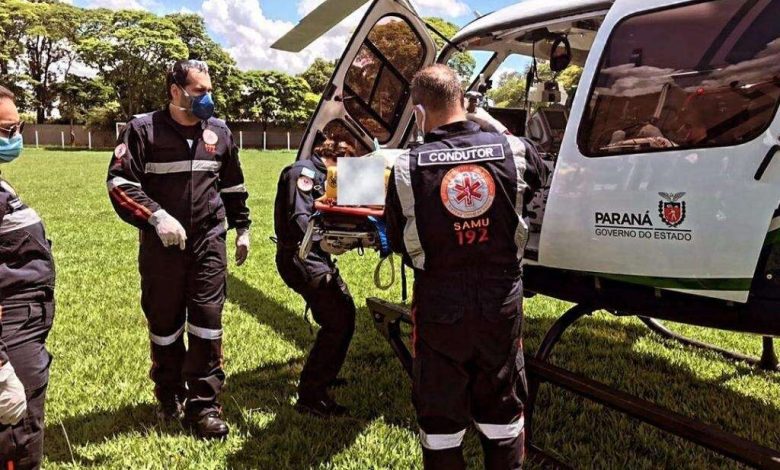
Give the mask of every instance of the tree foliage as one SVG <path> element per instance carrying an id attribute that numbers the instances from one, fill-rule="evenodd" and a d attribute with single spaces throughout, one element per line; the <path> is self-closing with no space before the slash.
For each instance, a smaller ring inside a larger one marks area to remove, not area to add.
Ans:
<path id="1" fill-rule="evenodd" d="M 310 65 L 306 71 L 302 72 L 299 76 L 307 82 L 313 93 L 319 94 L 323 93 L 332 76 L 335 69 L 336 61 L 330 61 L 320 58 L 316 58 L 314 62 Z"/>
<path id="2" fill-rule="evenodd" d="M 448 61 L 448 65 L 456 71 L 464 82 L 470 79 L 476 66 L 476 61 L 474 57 L 467 52 L 457 52 L 452 55 Z M 425 21 L 450 40 L 461 29 L 456 25 L 441 18 L 435 17 L 426 17 Z M 446 44 L 444 40 L 436 34 L 432 34 L 433 39 L 436 44 L 438 49 L 442 50 Z"/>
<path id="3" fill-rule="evenodd" d="M 245 73 L 243 79 L 243 90 L 241 104 L 241 118 L 257 121 L 261 123 L 265 130 L 270 125 L 290 128 L 305 123 L 311 115 L 310 102 L 307 106 L 307 94 L 312 93 L 308 83 L 302 78 L 275 71 L 251 71 Z"/>

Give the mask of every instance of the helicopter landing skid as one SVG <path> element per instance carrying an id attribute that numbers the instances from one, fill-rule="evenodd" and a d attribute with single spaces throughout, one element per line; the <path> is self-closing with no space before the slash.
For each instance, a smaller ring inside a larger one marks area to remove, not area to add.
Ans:
<path id="1" fill-rule="evenodd" d="M 767 371 L 780 371 L 780 365 L 774 347 L 774 341 L 772 337 L 768 336 L 763 336 L 763 345 L 762 356 L 758 358 L 731 351 L 717 346 L 696 340 L 674 332 L 669 329 L 658 320 L 653 318 L 645 317 L 638 318 L 652 331 L 665 338 L 674 340 L 684 345 L 698 348 L 715 352 L 728 359 L 744 362 Z"/>
<path id="2" fill-rule="evenodd" d="M 539 385 L 544 382 L 557 386 L 607 407 L 621 412 L 669 433 L 756 468 L 777 468 L 780 463 L 780 451 L 766 447 L 715 427 L 692 419 L 643 399 L 623 392 L 551 364 L 549 359 L 566 330 L 582 318 L 593 313 L 597 309 L 586 305 L 575 305 L 565 313 L 551 326 L 534 357 L 526 354 L 525 361 L 528 374 L 529 397 L 526 406 L 526 424 L 529 460 L 550 468 L 571 468 L 560 459 L 532 444 L 532 419 Z M 412 324 L 412 318 L 408 308 L 375 298 L 367 298 L 367 306 L 375 322 L 375 326 L 390 344 L 408 374 L 412 372 L 412 357 L 401 335 L 401 323 Z"/>

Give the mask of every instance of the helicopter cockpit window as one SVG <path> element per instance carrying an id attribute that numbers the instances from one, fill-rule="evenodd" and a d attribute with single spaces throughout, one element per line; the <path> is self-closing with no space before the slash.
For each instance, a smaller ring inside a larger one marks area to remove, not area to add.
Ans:
<path id="1" fill-rule="evenodd" d="M 387 143 L 396 127 L 409 92 L 409 84 L 414 74 L 422 65 L 426 51 L 421 39 L 404 18 L 393 16 L 386 16 L 376 23 L 364 41 L 355 58 L 346 73 L 343 98 L 346 111 L 373 137 L 377 138 L 380 143 Z"/>
<path id="2" fill-rule="evenodd" d="M 580 150 L 587 156 L 607 156 L 617 154 L 737 145 L 754 139 L 766 130 L 775 115 L 780 99 L 780 11 L 780 0 L 749 2 L 742 0 L 716 0 L 674 7 L 630 17 L 615 28 L 604 51 L 578 137 Z"/>

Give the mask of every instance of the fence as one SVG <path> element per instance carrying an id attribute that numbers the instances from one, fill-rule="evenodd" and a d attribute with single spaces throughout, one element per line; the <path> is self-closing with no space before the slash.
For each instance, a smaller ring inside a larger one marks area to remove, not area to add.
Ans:
<path id="1" fill-rule="evenodd" d="M 23 134 L 26 147 L 51 147 L 101 149 L 112 149 L 116 144 L 116 131 L 112 129 L 89 130 L 83 126 L 77 125 L 72 128 L 68 125 L 50 124 L 27 124 L 24 129 Z M 292 130 L 277 128 L 269 128 L 264 132 L 260 124 L 247 122 L 227 123 L 234 136 L 236 142 L 241 148 L 268 149 L 297 149 L 303 137 L 303 130 L 298 129 Z"/>

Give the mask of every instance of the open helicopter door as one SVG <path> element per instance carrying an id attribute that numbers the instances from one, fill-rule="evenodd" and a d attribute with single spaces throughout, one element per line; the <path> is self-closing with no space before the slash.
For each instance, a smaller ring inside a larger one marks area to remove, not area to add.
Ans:
<path id="1" fill-rule="evenodd" d="M 373 150 L 373 139 L 377 140 L 383 147 L 396 148 L 403 145 L 406 130 L 413 113 L 410 97 L 410 82 L 415 72 L 435 61 L 436 45 L 426 31 L 426 27 L 408 0 L 374 0 L 356 30 L 339 62 L 305 133 L 298 155 L 299 159 L 310 157 L 313 149 L 325 136 L 346 142 L 354 146 L 356 155 L 363 155 Z M 340 20 L 359 8 L 365 1 L 328 0 L 322 4 L 272 47 L 292 51 L 300 50 Z"/>
<path id="2" fill-rule="evenodd" d="M 700 1 L 650 0 L 616 0 L 598 33 L 586 65 L 560 151 L 541 234 L 539 259 L 540 265 L 603 275 L 609 278 L 738 302 L 746 302 L 758 258 L 780 198 L 780 157 L 773 159 L 780 150 L 780 120 L 777 116 L 780 87 L 780 0 L 716 0 Z"/>

